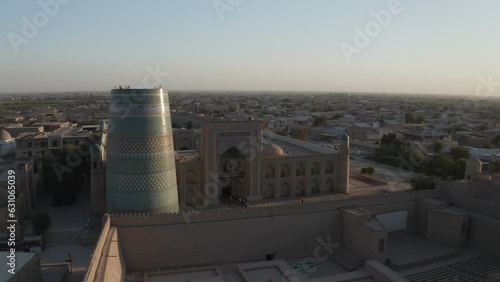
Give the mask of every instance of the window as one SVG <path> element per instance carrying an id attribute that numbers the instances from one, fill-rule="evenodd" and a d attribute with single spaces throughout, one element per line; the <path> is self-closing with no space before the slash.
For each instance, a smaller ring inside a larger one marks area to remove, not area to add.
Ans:
<path id="1" fill-rule="evenodd" d="M 320 173 L 320 166 L 318 162 L 314 162 L 312 165 L 311 171 L 311 175 L 321 174 Z"/>
<path id="2" fill-rule="evenodd" d="M 296 172 L 296 176 L 301 176 L 305 175 L 305 170 L 306 172 L 305 165 L 303 163 L 299 163 L 299 165 L 297 167 Z"/>
<path id="3" fill-rule="evenodd" d="M 28 142 L 28 147 L 31 148 L 32 147 L 32 143 L 30 142 Z"/>
<path id="4" fill-rule="evenodd" d="M 281 171 L 281 177 L 289 177 L 290 175 L 290 167 L 286 164 L 282 166 Z"/>
<path id="5" fill-rule="evenodd" d="M 28 151 L 28 156 L 32 157 L 30 156 L 32 156 L 32 151 Z"/>
<path id="6" fill-rule="evenodd" d="M 265 174 L 265 178 L 274 178 L 275 176 L 275 170 L 273 166 L 272 165 L 268 165 L 266 168 Z"/>
<path id="7" fill-rule="evenodd" d="M 186 183 L 187 184 L 197 184 L 198 182 L 198 173 L 192 169 L 187 172 Z"/>
<path id="8" fill-rule="evenodd" d="M 328 161 L 326 166 L 325 169 L 325 173 L 333 173 L 333 161 Z"/>

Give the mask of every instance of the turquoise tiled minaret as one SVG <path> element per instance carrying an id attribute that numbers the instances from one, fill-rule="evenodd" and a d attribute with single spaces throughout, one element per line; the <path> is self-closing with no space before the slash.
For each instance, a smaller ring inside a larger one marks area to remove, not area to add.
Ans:
<path id="1" fill-rule="evenodd" d="M 179 208 L 176 180 L 175 160 L 168 97 L 167 93 L 160 88 L 153 89 L 115 89 L 111 91 L 111 96 L 109 114 L 108 136 L 106 150 L 107 157 L 106 176 L 106 197 L 108 213 L 118 213 L 177 212 Z"/>

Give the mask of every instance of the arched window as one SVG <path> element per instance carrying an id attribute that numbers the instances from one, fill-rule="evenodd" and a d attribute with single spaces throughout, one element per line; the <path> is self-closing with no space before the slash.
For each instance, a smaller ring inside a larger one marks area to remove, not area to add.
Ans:
<path id="1" fill-rule="evenodd" d="M 327 179 L 325 185 L 326 183 L 326 189 L 330 192 L 334 192 L 334 184 L 332 179 Z"/>
<path id="2" fill-rule="evenodd" d="M 328 161 L 325 168 L 325 173 L 333 173 L 334 169 L 334 166 L 333 161 Z"/>
<path id="3" fill-rule="evenodd" d="M 320 166 L 318 162 L 313 162 L 311 169 L 311 175 L 315 175 L 320 174 Z"/>
<path id="4" fill-rule="evenodd" d="M 281 184 L 280 191 L 280 197 L 286 197 L 290 196 L 290 188 L 289 184 L 285 182 L 286 183 Z"/>
<path id="5" fill-rule="evenodd" d="M 275 169 L 273 165 L 267 165 L 266 167 L 265 174 L 265 178 L 274 178 L 275 176 Z"/>
<path id="6" fill-rule="evenodd" d="M 197 171 L 191 169 L 187 171 L 186 178 L 186 184 L 197 184 L 198 182 L 198 175 Z"/>
<path id="7" fill-rule="evenodd" d="M 281 177 L 290 177 L 290 166 L 288 164 L 284 164 L 283 166 L 282 164 L 281 171 Z"/>
<path id="8" fill-rule="evenodd" d="M 268 184 L 266 188 L 264 197 L 267 198 L 274 198 L 275 196 L 275 188 L 273 184 Z"/>
<path id="9" fill-rule="evenodd" d="M 295 193 L 296 196 L 301 196 L 305 195 L 306 191 L 305 183 L 303 181 L 299 181 L 297 184 L 296 190 Z"/>
<path id="10" fill-rule="evenodd" d="M 306 169 L 305 164 L 303 163 L 299 163 L 296 170 L 296 176 L 301 176 L 305 175 Z"/>

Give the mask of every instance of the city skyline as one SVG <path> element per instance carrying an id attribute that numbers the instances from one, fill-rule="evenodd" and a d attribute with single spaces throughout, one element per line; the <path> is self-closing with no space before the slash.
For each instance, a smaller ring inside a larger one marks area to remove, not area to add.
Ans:
<path id="1" fill-rule="evenodd" d="M 274 1 L 270 3 L 262 1 L 155 1 L 147 3 L 121 2 L 118 9 L 115 2 L 102 3 L 94 2 L 43 0 L 39 2 L 22 3 L 6 2 L 0 12 L 1 20 L 0 58 L 4 66 L 0 71 L 0 93 L 79 91 L 104 91 L 124 83 L 145 88 L 160 85 L 169 90 L 314 91 L 344 92 L 415 93 L 473 95 L 482 78 L 496 83 L 500 74 L 500 55 L 494 51 L 500 48 L 499 29 L 494 14 L 500 4 L 494 1 L 469 2 L 463 1 L 442 1 L 435 3 L 428 1 Z M 28 33 L 30 24 L 36 27 Z M 369 40 L 360 45 L 363 38 Z"/>

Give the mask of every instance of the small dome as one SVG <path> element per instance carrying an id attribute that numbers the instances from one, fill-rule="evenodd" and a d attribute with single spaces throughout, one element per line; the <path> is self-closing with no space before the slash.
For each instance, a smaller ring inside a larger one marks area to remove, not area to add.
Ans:
<path id="1" fill-rule="evenodd" d="M 482 168 L 482 162 L 476 157 L 471 157 L 466 163 L 466 169 L 467 173 L 465 173 L 469 175 L 472 173 L 474 173 L 481 174 Z"/>
<path id="2" fill-rule="evenodd" d="M 265 156 L 269 156 L 284 155 L 284 152 L 282 148 L 272 143 L 268 143 L 263 149 L 263 150 L 262 154 Z"/>
<path id="3" fill-rule="evenodd" d="M 0 140 L 4 141 L 12 139 L 11 134 L 4 130 L 1 130 L 1 133 Z"/>

